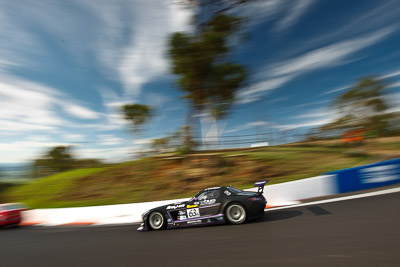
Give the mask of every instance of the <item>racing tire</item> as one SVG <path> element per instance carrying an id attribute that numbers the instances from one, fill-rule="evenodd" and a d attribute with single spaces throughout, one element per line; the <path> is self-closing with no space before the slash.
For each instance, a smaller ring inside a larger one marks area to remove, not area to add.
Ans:
<path id="1" fill-rule="evenodd" d="M 150 214 L 148 218 L 148 222 L 150 229 L 155 230 L 160 230 L 166 227 L 164 226 L 166 225 L 164 216 L 160 213 L 161 212 L 156 211 Z"/>
<path id="2" fill-rule="evenodd" d="M 232 203 L 228 205 L 225 211 L 225 217 L 227 222 L 231 224 L 236 224 L 234 225 L 242 224 L 246 219 L 246 212 L 244 208 L 241 204 L 237 203 Z"/>

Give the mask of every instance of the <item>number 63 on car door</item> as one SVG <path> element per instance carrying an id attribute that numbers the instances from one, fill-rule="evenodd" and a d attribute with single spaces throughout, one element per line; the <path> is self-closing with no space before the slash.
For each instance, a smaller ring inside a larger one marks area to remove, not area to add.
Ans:
<path id="1" fill-rule="evenodd" d="M 187 212 L 188 218 L 192 218 L 199 217 L 200 215 L 199 208 L 191 208 L 193 209 L 188 209 Z"/>

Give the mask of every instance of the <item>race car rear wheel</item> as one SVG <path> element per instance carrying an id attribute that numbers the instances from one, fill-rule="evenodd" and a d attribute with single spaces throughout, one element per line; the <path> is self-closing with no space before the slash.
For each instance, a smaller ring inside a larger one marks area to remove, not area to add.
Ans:
<path id="1" fill-rule="evenodd" d="M 233 204 L 229 204 L 227 208 L 226 207 L 225 215 L 227 222 L 231 224 L 239 224 L 243 223 L 246 219 L 246 212 L 244 208 L 241 204 L 237 203 L 231 203 Z"/>
<path id="2" fill-rule="evenodd" d="M 164 216 L 159 212 L 157 210 L 156 212 L 152 212 L 149 216 L 149 218 L 148 220 L 150 228 L 154 230 L 159 230 L 164 228 L 165 222 Z"/>

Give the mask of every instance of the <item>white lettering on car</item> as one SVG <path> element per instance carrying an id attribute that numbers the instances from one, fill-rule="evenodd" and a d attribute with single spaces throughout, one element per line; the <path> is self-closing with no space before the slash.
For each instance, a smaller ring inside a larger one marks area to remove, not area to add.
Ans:
<path id="1" fill-rule="evenodd" d="M 168 210 L 175 209 L 184 208 L 185 206 L 185 204 L 173 204 L 175 205 L 171 205 L 167 206 L 166 210 L 167 209 Z"/>
<path id="2" fill-rule="evenodd" d="M 200 200 L 200 205 L 207 205 L 214 204 L 216 201 L 216 199 L 206 199 L 201 201 Z"/>

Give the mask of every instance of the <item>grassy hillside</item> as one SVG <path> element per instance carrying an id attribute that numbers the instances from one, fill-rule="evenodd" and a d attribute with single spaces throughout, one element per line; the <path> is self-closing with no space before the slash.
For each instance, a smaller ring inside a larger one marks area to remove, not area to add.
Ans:
<path id="1" fill-rule="evenodd" d="M 336 142 L 301 143 L 288 145 L 253 149 L 224 150 L 211 153 L 206 152 L 180 157 L 169 155 L 148 158 L 135 161 L 112 165 L 104 168 L 88 169 L 81 169 L 58 174 L 35 180 L 28 184 L 12 187 L 1 193 L 2 200 L 9 202 L 23 202 L 32 207 L 39 208 L 97 205 L 127 203 L 187 197 L 206 187 L 225 185 L 231 185 L 240 188 L 251 187 L 254 181 L 267 178 L 273 184 L 315 176 L 329 171 L 356 166 L 392 158 L 400 157 L 400 139 L 385 139 L 370 141 L 361 147 L 342 147 Z"/>

